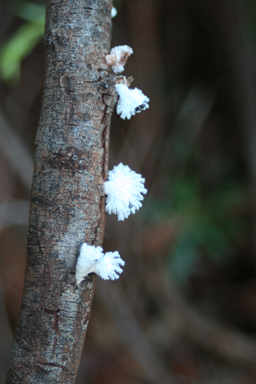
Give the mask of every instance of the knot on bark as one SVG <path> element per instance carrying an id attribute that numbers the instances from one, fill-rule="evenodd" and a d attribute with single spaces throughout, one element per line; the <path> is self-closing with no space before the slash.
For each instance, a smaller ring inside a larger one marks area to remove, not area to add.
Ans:
<path id="1" fill-rule="evenodd" d="M 84 171 L 88 171 L 91 166 L 92 168 L 92 154 L 87 151 L 80 151 L 75 148 L 67 148 L 67 150 L 65 151 L 54 152 L 49 156 L 48 161 L 52 168 L 55 168 L 59 170 L 70 170 L 76 172 L 82 173 Z"/>
<path id="2" fill-rule="evenodd" d="M 59 82 L 60 82 L 60 86 L 61 90 L 65 95 L 70 97 L 74 91 L 73 84 L 73 79 L 67 74 L 65 74 L 61 76 Z"/>
<path id="3" fill-rule="evenodd" d="M 67 44 L 68 38 L 67 33 L 61 32 L 54 30 L 49 31 L 51 32 L 45 33 L 44 40 L 45 47 L 52 51 L 55 51 L 57 45 L 60 46 L 64 46 Z"/>

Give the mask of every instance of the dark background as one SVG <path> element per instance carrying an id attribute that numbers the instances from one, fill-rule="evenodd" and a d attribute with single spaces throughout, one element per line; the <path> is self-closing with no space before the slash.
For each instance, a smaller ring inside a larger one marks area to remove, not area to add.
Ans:
<path id="1" fill-rule="evenodd" d="M 89 327 L 76 384 L 143 384 L 172 383 L 171 376 L 175 376 L 175 382 L 187 384 L 254 384 L 256 380 L 256 218 L 255 196 L 256 174 L 256 6 L 253 0 L 124 0 L 115 2 L 119 14 L 113 19 L 112 46 L 128 44 L 135 52 L 129 59 L 124 74 L 135 77 L 131 87 L 139 87 L 150 99 L 150 108 L 127 121 L 122 120 L 114 114 L 112 119 L 110 153 L 110 169 L 120 161 L 145 176 L 148 192 L 141 210 L 124 222 L 118 222 L 115 216 L 108 216 L 104 247 L 106 251 L 119 251 L 126 264 L 120 280 L 113 282 L 103 282 L 98 279 Z M 20 77 L 10 81 L 2 78 L 0 86 L 0 267 L 1 293 L 0 320 L 0 380 L 3 384 L 8 366 L 12 339 L 11 330 L 15 329 L 21 299 L 26 253 L 26 239 L 31 161 L 40 110 L 43 78 L 43 45 L 42 40 L 21 63 Z M 0 0 L 0 69 L 2 47 L 24 22 L 16 13 L 17 2 Z"/>

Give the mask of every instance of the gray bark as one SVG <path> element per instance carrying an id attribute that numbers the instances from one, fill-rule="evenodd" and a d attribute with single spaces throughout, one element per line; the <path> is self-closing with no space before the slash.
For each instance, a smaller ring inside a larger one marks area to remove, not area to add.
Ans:
<path id="1" fill-rule="evenodd" d="M 75 266 L 82 242 L 95 245 L 102 245 L 105 222 L 105 201 L 103 183 L 107 176 L 109 132 L 111 115 L 116 99 L 114 88 L 115 78 L 111 75 L 104 59 L 110 48 L 111 12 L 112 0 L 48 0 L 45 37 L 45 81 L 41 114 L 36 139 L 35 164 L 31 200 L 25 281 L 21 312 L 16 330 L 9 371 L 6 383 L 74 383 L 76 376 L 88 324 L 95 281 L 94 275 L 89 275 L 81 285 L 77 286 L 75 279 Z"/>

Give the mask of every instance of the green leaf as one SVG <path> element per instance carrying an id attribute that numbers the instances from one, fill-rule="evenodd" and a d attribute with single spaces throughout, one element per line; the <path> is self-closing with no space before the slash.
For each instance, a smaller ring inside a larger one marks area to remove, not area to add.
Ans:
<path id="1" fill-rule="evenodd" d="M 0 78 L 7 82 L 15 83 L 19 80 L 20 72 L 20 68 L 22 60 L 28 55 L 43 37 L 45 25 L 44 20 L 40 19 L 35 20 L 37 21 L 27 23 L 18 28 L 15 32 L 0 48 Z"/>
<path id="2" fill-rule="evenodd" d="M 177 283 L 183 285 L 187 283 L 194 270 L 195 265 L 200 255 L 210 259 L 219 266 L 223 265 L 232 260 L 236 254 L 234 247 L 243 236 L 245 231 L 245 225 L 244 218 L 239 209 L 245 203 L 247 194 L 241 183 L 235 182 L 222 184 L 209 193 L 202 193 L 196 176 L 190 174 L 177 177 L 171 182 L 167 180 L 163 188 L 161 198 L 150 198 L 146 199 L 144 207 L 144 214 L 147 221 L 155 221 L 160 222 L 172 218 L 177 224 L 177 238 L 173 239 L 169 253 L 168 264 L 170 270 Z"/>
<path id="3" fill-rule="evenodd" d="M 14 14 L 19 17 L 26 21 L 30 22 L 32 21 L 33 22 L 37 20 L 41 20 L 43 23 L 45 20 L 46 7 L 45 5 L 33 3 L 25 1 L 20 1 Z"/>

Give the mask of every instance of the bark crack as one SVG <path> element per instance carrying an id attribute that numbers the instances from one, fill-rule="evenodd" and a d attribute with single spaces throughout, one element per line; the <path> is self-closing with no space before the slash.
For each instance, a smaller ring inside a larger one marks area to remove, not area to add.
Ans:
<path id="1" fill-rule="evenodd" d="M 59 311 L 60 313 L 59 309 L 57 310 L 56 310 L 54 315 L 55 315 L 54 321 L 53 324 L 53 328 L 55 332 L 56 336 L 55 339 L 60 336 L 59 328 L 58 324 L 59 320 Z"/>
<path id="2" fill-rule="evenodd" d="M 107 110 L 108 106 L 105 104 L 104 97 L 104 93 L 102 96 L 102 100 L 105 106 L 102 117 L 101 124 L 103 124 L 102 134 L 101 138 L 103 151 L 102 166 L 102 176 L 103 180 L 106 180 L 107 175 L 106 174 L 106 137 L 108 125 L 107 124 Z"/>
<path id="3" fill-rule="evenodd" d="M 46 367 L 55 367 L 60 368 L 65 370 L 68 369 L 64 366 L 59 364 L 53 363 L 41 362 L 43 363 L 36 363 L 35 365 L 39 368 L 45 371 L 49 371 L 51 369 Z"/>
<path id="4" fill-rule="evenodd" d="M 106 180 L 107 177 L 106 172 L 106 164 L 107 158 L 106 160 L 107 153 L 106 142 L 106 138 L 108 126 L 107 121 L 107 111 L 108 107 L 105 102 L 104 99 L 104 95 L 106 94 L 102 94 L 102 101 L 105 106 L 104 108 L 103 115 L 101 121 L 101 125 L 103 125 L 101 139 L 102 146 L 103 150 L 102 163 L 102 168 L 101 172 L 103 180 Z M 92 242 L 92 246 L 93 245 L 97 242 L 98 231 L 101 226 L 102 223 L 104 218 L 105 196 L 105 195 L 101 196 L 100 197 L 100 204 L 99 206 L 100 216 L 94 229 L 94 238 Z"/>
<path id="5" fill-rule="evenodd" d="M 94 238 L 92 242 L 92 246 L 93 244 L 94 246 L 97 241 L 98 230 L 101 226 L 103 219 L 104 212 L 105 200 L 105 196 L 101 196 L 100 199 L 100 206 L 99 208 L 100 212 L 100 216 L 97 222 L 97 224 L 94 229 Z"/>
<path id="6" fill-rule="evenodd" d="M 59 309 L 55 310 L 44 308 L 41 309 L 47 314 L 55 316 L 52 322 L 52 326 L 55 333 L 55 335 L 53 343 L 53 355 L 55 352 L 58 339 L 60 336 L 59 325 L 58 327 L 59 319 Z"/>
<path id="7" fill-rule="evenodd" d="M 85 10 L 94 11 L 95 12 L 99 12 L 99 10 L 91 7 L 84 7 Z"/>

